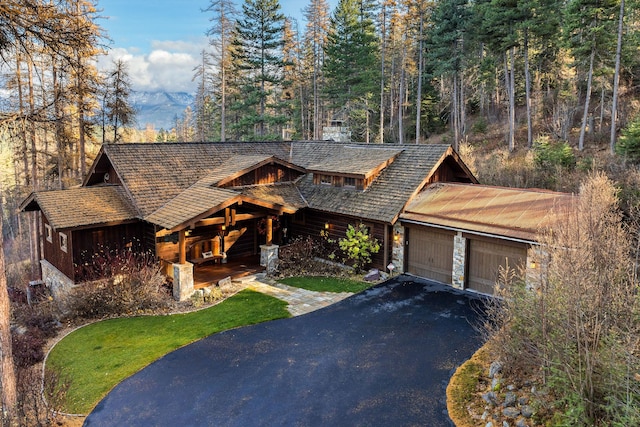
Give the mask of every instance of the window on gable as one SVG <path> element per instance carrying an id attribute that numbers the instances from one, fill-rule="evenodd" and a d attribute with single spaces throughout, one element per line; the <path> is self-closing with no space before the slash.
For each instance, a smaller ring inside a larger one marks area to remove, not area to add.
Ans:
<path id="1" fill-rule="evenodd" d="M 68 249 L 67 250 L 68 246 L 67 244 L 68 242 L 67 235 L 64 233 L 59 233 L 59 237 L 60 245 L 61 250 L 65 252 L 66 253 Z"/>
<path id="2" fill-rule="evenodd" d="M 50 243 L 54 242 L 53 241 L 53 235 L 52 228 L 49 224 L 45 224 L 45 231 L 46 241 Z"/>

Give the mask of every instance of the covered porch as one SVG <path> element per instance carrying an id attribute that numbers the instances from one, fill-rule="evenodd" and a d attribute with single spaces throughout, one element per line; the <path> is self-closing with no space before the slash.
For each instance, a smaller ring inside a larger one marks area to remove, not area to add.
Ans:
<path id="1" fill-rule="evenodd" d="M 265 267 L 260 265 L 260 255 L 247 256 L 229 259 L 227 263 L 219 263 L 195 266 L 193 273 L 194 279 L 194 289 L 199 289 L 214 285 L 226 278 L 230 278 L 234 280 L 247 276 L 265 271 Z"/>

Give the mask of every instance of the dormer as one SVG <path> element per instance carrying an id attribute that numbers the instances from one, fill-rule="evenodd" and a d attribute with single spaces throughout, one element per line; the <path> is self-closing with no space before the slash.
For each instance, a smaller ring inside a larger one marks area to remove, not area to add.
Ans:
<path id="1" fill-rule="evenodd" d="M 381 148 L 350 146 L 337 146 L 332 154 L 321 161 L 308 166 L 307 170 L 313 174 L 313 184 L 320 186 L 335 187 L 360 191 L 366 190 L 379 174 L 391 164 L 403 150 L 396 148 Z"/>

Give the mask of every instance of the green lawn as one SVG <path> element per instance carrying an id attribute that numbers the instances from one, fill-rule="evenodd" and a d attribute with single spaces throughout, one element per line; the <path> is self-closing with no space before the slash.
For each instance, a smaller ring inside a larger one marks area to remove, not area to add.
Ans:
<path id="1" fill-rule="evenodd" d="M 275 319 L 289 317 L 285 302 L 247 289 L 215 306 L 192 313 L 167 316 L 153 316 L 115 319 L 95 323 L 79 329 L 68 335 L 53 348 L 46 362 L 48 368 L 60 369 L 63 374 L 71 379 L 71 386 L 68 392 L 65 407 L 59 409 L 68 413 L 86 414 L 118 383 L 162 356 L 178 348 L 216 332 Z"/>
<path id="2" fill-rule="evenodd" d="M 347 279 L 328 277 L 304 276 L 300 277 L 292 277 L 279 280 L 280 282 L 290 286 L 297 287 L 313 291 L 328 292 L 345 292 L 358 293 L 372 286 L 372 283 Z"/>

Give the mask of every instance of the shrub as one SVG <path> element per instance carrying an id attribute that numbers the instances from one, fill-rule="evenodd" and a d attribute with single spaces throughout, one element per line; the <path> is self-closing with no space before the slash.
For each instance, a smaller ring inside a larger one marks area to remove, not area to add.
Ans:
<path id="1" fill-rule="evenodd" d="M 31 328 L 23 333 L 14 332 L 12 335 L 12 349 L 15 365 L 20 368 L 28 367 L 36 364 L 44 360 L 44 351 L 43 349 L 46 342 L 39 330 L 35 328 Z"/>
<path id="2" fill-rule="evenodd" d="M 555 167 L 559 166 L 568 169 L 572 169 L 576 163 L 576 158 L 570 145 L 565 141 L 560 141 L 554 142 L 547 136 L 541 136 L 534 141 L 533 149 L 535 157 L 535 162 L 538 167 L 544 168 Z"/>
<path id="3" fill-rule="evenodd" d="M 616 145 L 616 153 L 627 158 L 629 160 L 633 162 L 640 160 L 640 115 L 631 121 L 625 129 L 623 129 Z"/>
<path id="4" fill-rule="evenodd" d="M 340 247 L 344 252 L 348 262 L 353 266 L 356 271 L 360 271 L 371 262 L 371 256 L 380 250 L 380 244 L 374 237 L 370 236 L 367 226 L 361 223 L 356 227 L 350 225 L 348 226 L 345 237 L 338 241 Z"/>
<path id="5" fill-rule="evenodd" d="M 83 284 L 74 288 L 67 297 L 66 306 L 67 316 L 88 319 L 104 318 L 104 317 L 133 315 L 168 308 L 170 297 L 165 286 L 165 278 L 161 271 L 159 264 L 149 254 L 137 255 L 129 251 L 111 255 L 104 255 L 103 263 L 95 266 L 94 270 L 97 277 L 103 276 L 108 272 L 111 276 Z"/>
<path id="6" fill-rule="evenodd" d="M 510 274 L 501 274 L 505 285 L 500 288 L 502 298 L 489 317 L 488 327 L 492 332 L 502 359 L 508 371 L 519 375 L 541 373 L 548 388 L 552 390 L 559 405 L 554 419 L 560 425 L 639 425 L 640 383 L 637 378 L 640 364 L 640 300 L 637 295 L 637 281 L 635 275 L 633 237 L 618 207 L 617 192 L 611 181 L 602 174 L 596 174 L 581 187 L 580 197 L 569 211 L 561 212 L 553 228 L 539 236 L 541 248 L 538 274 L 531 275 L 527 284 L 512 281 Z"/>
<path id="7" fill-rule="evenodd" d="M 330 259 L 333 252 L 332 245 L 327 238 L 314 238 L 310 236 L 294 238 L 288 245 L 281 246 L 279 251 L 278 274 L 285 277 L 291 276 L 308 275 L 340 275 L 342 268 L 335 264 L 324 261 L 324 259 Z"/>

